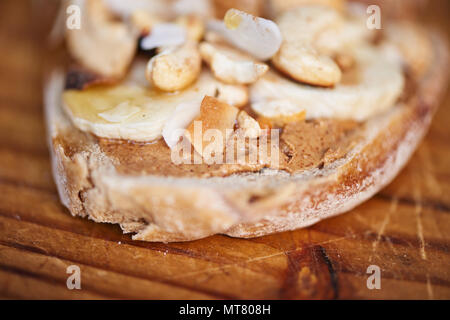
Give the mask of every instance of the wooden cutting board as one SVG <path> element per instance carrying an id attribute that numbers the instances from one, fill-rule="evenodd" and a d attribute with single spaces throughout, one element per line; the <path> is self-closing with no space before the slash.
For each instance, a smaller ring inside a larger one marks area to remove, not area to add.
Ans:
<path id="1" fill-rule="evenodd" d="M 85 219 L 72 217 L 60 203 L 52 178 L 45 136 L 42 109 L 42 56 L 43 38 L 36 35 L 46 22 L 45 10 L 38 10 L 38 26 L 32 28 L 31 4 L 26 1 L 1 0 L 0 5 L 0 45 L 2 52 L 0 62 L 0 298 L 62 298 L 185 298 L 189 299 L 260 298 L 316 299 L 329 298 L 427 298 L 450 299 L 450 98 L 448 94 L 436 117 L 428 135 L 408 165 L 393 183 L 369 201 L 349 213 L 327 220 L 305 229 L 252 239 L 235 239 L 224 236 L 216 236 L 194 242 L 169 244 L 137 242 L 122 234 L 118 226 L 93 223 Z M 445 15 L 449 8 L 448 1 L 435 1 L 427 19 L 443 23 L 442 27 L 449 31 Z M 75 264 L 81 269 L 81 290 L 68 290 L 66 268 Z M 379 266 L 381 273 L 381 289 L 368 290 L 366 269 L 371 265 Z"/>

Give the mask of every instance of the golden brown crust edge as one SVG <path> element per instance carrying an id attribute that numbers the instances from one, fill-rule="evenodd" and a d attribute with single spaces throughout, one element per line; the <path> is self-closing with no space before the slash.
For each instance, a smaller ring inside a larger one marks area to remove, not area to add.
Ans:
<path id="1" fill-rule="evenodd" d="M 388 115 L 376 120 L 372 129 L 368 129 L 366 142 L 349 155 L 326 170 L 310 172 L 293 177 L 280 173 L 270 172 L 208 179 L 120 176 L 115 172 L 112 159 L 105 156 L 94 142 L 81 152 L 66 149 L 54 139 L 58 132 L 74 129 L 68 120 L 60 112 L 58 93 L 62 87 L 46 88 L 46 114 L 54 174 L 61 200 L 73 215 L 86 216 L 97 222 L 119 223 L 125 232 L 136 233 L 132 239 L 150 241 L 188 241 L 219 233 L 237 237 L 254 237 L 308 226 L 328 217 L 347 211 L 369 198 L 392 180 L 407 161 L 427 130 L 447 83 L 448 51 L 440 37 L 433 35 L 433 42 L 435 55 L 434 64 L 420 82 L 415 96 L 408 101 L 408 105 L 396 108 Z"/>

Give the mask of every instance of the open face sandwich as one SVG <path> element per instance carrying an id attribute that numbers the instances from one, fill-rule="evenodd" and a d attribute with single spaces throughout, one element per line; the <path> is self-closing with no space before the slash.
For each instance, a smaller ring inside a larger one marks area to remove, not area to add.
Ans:
<path id="1" fill-rule="evenodd" d="M 221 233 L 236 237 L 253 237 L 305 227 L 324 219 L 347 211 L 369 198 L 391 181 L 407 161 L 426 132 L 447 82 L 448 50 L 439 34 L 405 20 L 382 20 L 382 30 L 368 27 L 367 5 L 334 0 L 209 1 L 205 0 L 139 1 L 87 0 L 66 2 L 64 6 L 74 5 L 81 9 L 80 28 L 66 28 L 65 37 L 70 63 L 54 68 L 48 78 L 45 95 L 46 118 L 55 180 L 62 203 L 75 215 L 101 222 L 118 224 L 137 241 L 187 241 Z"/>

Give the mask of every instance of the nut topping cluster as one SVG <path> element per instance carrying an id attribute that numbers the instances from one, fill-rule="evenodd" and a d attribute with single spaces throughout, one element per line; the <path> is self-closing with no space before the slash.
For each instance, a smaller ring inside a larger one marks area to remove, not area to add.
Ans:
<path id="1" fill-rule="evenodd" d="M 192 128 L 195 120 L 201 119 L 205 125 L 220 124 L 219 130 L 234 128 L 246 133 L 251 139 L 258 139 L 262 128 L 282 128 L 287 124 L 313 118 L 336 118 L 363 121 L 394 106 L 404 87 L 403 65 L 412 63 L 414 72 L 419 75 L 428 59 L 426 38 L 404 25 L 388 25 L 384 43 L 375 45 L 374 39 L 378 31 L 368 30 L 364 15 L 357 15 L 341 0 L 269 0 L 267 6 L 261 6 L 261 0 L 233 1 L 235 8 L 228 8 L 226 0 L 152 0 L 144 1 L 84 0 L 71 2 L 82 5 L 82 29 L 66 31 L 67 44 L 72 57 L 84 68 L 114 83 L 117 89 L 86 89 L 78 95 L 68 93 L 65 105 L 75 124 L 98 135 L 110 138 L 124 138 L 142 140 L 164 139 L 171 149 L 181 136 L 174 133 L 178 129 Z M 91 116 L 86 108 L 80 108 L 77 101 L 87 101 L 82 95 L 105 95 L 102 106 L 94 109 Z M 423 60 L 410 53 L 408 38 L 415 43 L 422 43 Z M 130 74 L 140 73 L 147 83 L 130 81 Z M 352 82 L 344 81 L 348 72 L 356 74 Z M 151 57 L 147 54 L 144 68 L 142 52 L 153 53 Z M 155 109 L 156 102 L 159 108 L 169 108 L 164 112 Z M 224 16 L 217 19 L 218 11 Z M 109 105 L 106 101 L 114 101 L 114 105 Z M 121 100 L 120 92 L 126 92 Z M 405 34 L 405 39 L 396 35 Z"/>

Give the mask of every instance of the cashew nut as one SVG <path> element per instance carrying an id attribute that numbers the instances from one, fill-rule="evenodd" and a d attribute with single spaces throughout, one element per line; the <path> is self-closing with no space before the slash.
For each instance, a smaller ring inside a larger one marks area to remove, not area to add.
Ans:
<path id="1" fill-rule="evenodd" d="M 115 20 L 104 5 L 102 0 L 87 0 L 83 2 L 82 27 L 79 29 L 67 30 L 67 43 L 69 50 L 75 59 L 85 67 L 94 72 L 107 77 L 119 78 L 123 76 L 134 56 L 136 47 L 137 35 L 122 22 Z"/>
<path id="2" fill-rule="evenodd" d="M 306 117 L 306 112 L 305 110 L 301 110 L 299 111 L 295 110 L 295 113 L 290 114 L 286 115 L 275 114 L 270 116 L 259 116 L 257 119 L 258 123 L 263 126 L 269 128 L 282 128 L 286 125 L 293 122 L 297 122 L 304 121 Z"/>
<path id="3" fill-rule="evenodd" d="M 345 18 L 339 12 L 333 9 L 321 6 L 302 6 L 281 15 L 278 22 L 284 36 L 285 40 L 279 52 L 272 60 L 275 66 L 280 70 L 298 81 L 321 86 L 332 86 L 340 82 L 342 70 L 348 69 L 354 65 L 353 57 L 349 54 L 354 47 L 366 45 L 377 34 L 366 27 L 366 18 L 358 12 L 350 13 Z"/>
<path id="4" fill-rule="evenodd" d="M 214 44 L 204 42 L 200 44 L 199 48 L 201 56 L 210 67 L 216 78 L 226 83 L 235 84 L 248 84 L 253 83 L 268 71 L 268 66 L 263 63 L 257 62 L 247 55 L 227 46 Z"/>
<path id="5" fill-rule="evenodd" d="M 286 42 L 281 47 L 280 51 L 273 57 L 272 62 L 276 68 L 296 80 L 313 85 L 324 86 L 332 86 L 340 82 L 341 78 L 341 71 L 338 65 L 330 57 L 319 55 L 315 49 L 311 46 L 297 43 L 292 43 Z"/>
<path id="6" fill-rule="evenodd" d="M 149 82 L 156 87 L 164 91 L 177 91 L 185 88 L 194 82 L 199 76 L 201 69 L 201 58 L 196 42 L 189 41 L 179 47 L 168 49 L 157 55 L 148 62 L 146 70 L 146 77 Z"/>
<path id="7" fill-rule="evenodd" d="M 325 30 L 338 27 L 343 23 L 342 18 L 335 10 L 319 6 L 306 6 L 296 8 L 281 15 L 278 21 L 278 24 L 283 35 L 284 41 L 280 49 L 272 59 L 274 66 L 281 71 L 298 81 L 307 83 L 312 85 L 327 86 L 332 86 L 339 82 L 341 78 L 341 71 L 336 63 L 328 56 L 320 53 L 315 46 L 315 42 L 320 35 Z"/>

